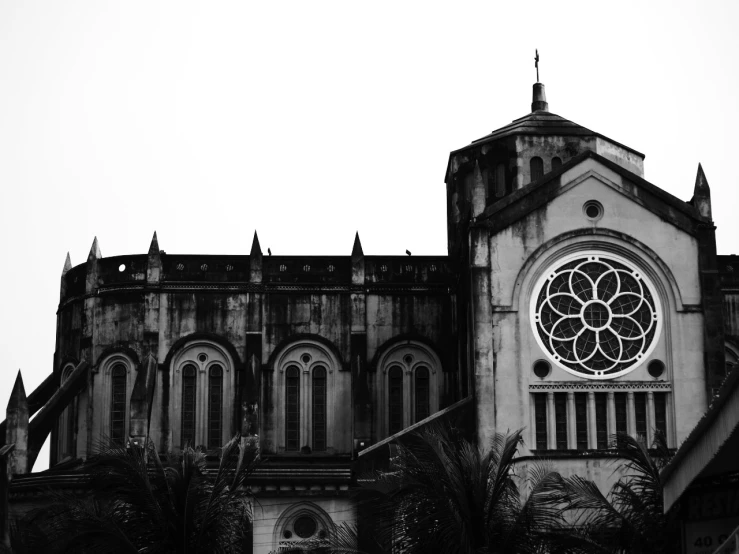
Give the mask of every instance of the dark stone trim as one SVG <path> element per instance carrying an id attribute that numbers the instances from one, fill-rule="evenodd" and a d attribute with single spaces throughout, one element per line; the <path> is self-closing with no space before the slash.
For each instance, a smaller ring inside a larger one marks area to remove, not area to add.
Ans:
<path id="1" fill-rule="evenodd" d="M 386 341 L 376 350 L 375 354 L 369 364 L 369 370 L 375 373 L 378 369 L 377 366 L 381 357 L 388 351 L 396 345 L 412 341 L 418 342 L 423 344 L 433 351 L 442 363 L 442 368 L 440 368 L 443 373 L 450 371 L 448 356 L 445 356 L 440 346 L 433 341 L 419 334 L 413 333 L 405 333 L 391 338 Z"/>
<path id="2" fill-rule="evenodd" d="M 189 343 L 200 340 L 205 340 L 214 342 L 225 348 L 231 356 L 235 364 L 234 371 L 242 371 L 244 367 L 244 361 L 242 361 L 233 344 L 222 336 L 213 333 L 201 332 L 196 332 L 182 337 L 173 344 L 160 367 L 164 367 L 168 371 L 170 368 L 173 356 L 177 353 Z"/>
<path id="3" fill-rule="evenodd" d="M 592 151 L 586 151 L 573 158 L 556 170 L 546 174 L 543 178 L 529 184 L 502 198 L 486 208 L 473 225 L 482 225 L 497 230 L 503 229 L 554 199 L 561 194 L 561 176 L 574 167 L 589 158 L 594 159 L 636 186 L 645 190 L 647 196 L 640 196 L 637 202 L 660 217 L 695 236 L 697 224 L 710 224 L 710 222 L 698 214 L 694 207 L 615 163 Z M 671 210 L 664 210 L 660 204 L 665 204 L 680 214 L 675 213 Z M 532 195 L 532 199 L 526 199 Z"/>
<path id="4" fill-rule="evenodd" d="M 116 353 L 122 353 L 127 355 L 134 361 L 134 369 L 138 371 L 140 364 L 139 355 L 132 349 L 125 346 L 115 346 L 106 348 L 98 357 L 93 366 L 92 365 L 93 372 L 97 372 L 103 360 L 109 356 Z"/>
<path id="5" fill-rule="evenodd" d="M 313 340 L 320 343 L 330 349 L 340 362 L 341 366 L 340 370 L 345 371 L 350 369 L 349 364 L 343 357 L 340 351 L 333 342 L 319 335 L 300 333 L 291 335 L 278 343 L 272 351 L 266 365 L 262 369 L 269 371 L 275 371 L 274 365 L 277 357 L 284 349 L 292 344 L 300 342 L 304 340 Z"/>
<path id="6" fill-rule="evenodd" d="M 617 239 L 634 247 L 649 259 L 654 262 L 666 278 L 669 288 L 663 284 L 661 279 L 657 280 L 656 286 L 662 286 L 666 295 L 672 292 L 676 311 L 684 311 L 701 312 L 703 308 L 699 305 L 684 304 L 681 292 L 676 279 L 670 268 L 657 253 L 644 243 L 633 237 L 617 231 L 603 227 L 596 228 L 582 228 L 568 231 L 554 237 L 537 247 L 527 258 L 517 274 L 511 299 L 515 303 L 505 306 L 497 305 L 492 308 L 494 312 L 503 311 L 517 311 L 515 300 L 519 298 L 522 285 L 534 264 L 549 250 L 553 249 L 559 244 L 569 239 L 583 237 L 592 237 L 596 240 L 600 237 L 608 237 Z M 633 262 L 641 259 L 622 247 L 615 252 Z"/>

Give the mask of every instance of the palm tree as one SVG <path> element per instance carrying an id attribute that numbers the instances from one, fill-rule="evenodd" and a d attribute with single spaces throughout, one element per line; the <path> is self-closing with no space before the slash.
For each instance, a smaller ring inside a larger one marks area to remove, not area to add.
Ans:
<path id="1" fill-rule="evenodd" d="M 617 471 L 623 473 L 606 497 L 593 482 L 577 476 L 567 479 L 565 485 L 570 494 L 570 508 L 576 514 L 574 518 L 578 531 L 600 545 L 600 551 L 612 553 L 658 554 L 676 551 L 676 535 L 672 520 L 664 514 L 663 491 L 660 472 L 672 456 L 662 435 L 657 433 L 651 453 L 644 440 L 619 433 L 613 438 L 621 459 Z"/>
<path id="2" fill-rule="evenodd" d="M 371 535 L 376 536 L 381 548 L 404 554 L 427 553 L 440 554 L 527 553 L 586 552 L 587 541 L 569 532 L 563 517 L 564 496 L 563 479 L 544 462 L 528 464 L 526 474 L 515 475 L 514 458 L 522 441 L 520 431 L 508 435 L 496 434 L 488 450 L 481 449 L 462 437 L 449 424 L 440 424 L 409 435 L 397 441 L 397 454 L 392 458 L 390 471 L 378 472 L 360 481 L 371 495 L 366 502 L 375 519 Z"/>
<path id="3" fill-rule="evenodd" d="M 207 470 L 205 453 L 187 447 L 179 454 L 161 460 L 151 440 L 144 447 L 109 445 L 102 448 L 90 465 L 84 468 L 90 492 L 90 498 L 57 493 L 54 505 L 27 516 L 21 527 L 23 538 L 30 551 L 51 554 L 66 552 L 159 553 L 241 552 L 245 544 L 250 543 L 252 499 L 245 485 L 257 462 L 259 449 L 237 435 L 222 448 L 217 471 Z"/>

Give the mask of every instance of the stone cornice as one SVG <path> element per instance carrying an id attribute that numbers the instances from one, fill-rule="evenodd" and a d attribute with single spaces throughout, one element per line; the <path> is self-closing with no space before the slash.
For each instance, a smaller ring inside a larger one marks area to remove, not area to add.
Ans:
<path id="1" fill-rule="evenodd" d="M 572 382 L 556 382 L 529 384 L 529 392 L 548 391 L 559 391 L 564 392 L 576 390 L 585 391 L 599 391 L 603 392 L 630 391 L 653 391 L 657 392 L 666 391 L 671 391 L 672 387 L 671 383 L 660 381 L 623 381 L 605 382 L 601 381 L 595 382 L 576 381 Z"/>

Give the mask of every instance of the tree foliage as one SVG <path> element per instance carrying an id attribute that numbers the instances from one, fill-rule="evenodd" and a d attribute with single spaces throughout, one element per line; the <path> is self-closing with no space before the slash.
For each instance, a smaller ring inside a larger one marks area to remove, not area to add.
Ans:
<path id="1" fill-rule="evenodd" d="M 617 434 L 614 441 L 621 458 L 617 469 L 622 475 L 607 495 L 603 494 L 594 483 L 579 476 L 574 476 L 566 480 L 566 487 L 570 494 L 570 507 L 576 515 L 574 519 L 578 532 L 588 537 L 600 547 L 598 551 L 611 553 L 658 554 L 674 552 L 676 536 L 672 520 L 664 514 L 663 488 L 659 473 L 670 459 L 671 454 L 662 435 L 657 433 L 651 453 L 643 440 L 634 438 L 627 434 Z"/>
<path id="2" fill-rule="evenodd" d="M 49 554 L 72 552 L 161 554 L 168 553 L 196 554 L 202 552 L 240 552 L 246 541 L 250 541 L 252 499 L 245 485 L 257 462 L 258 450 L 237 435 L 222 448 L 217 471 L 207 469 L 205 454 L 187 446 L 180 453 L 160 459 L 151 440 L 144 447 L 110 445 L 103 447 L 85 470 L 90 495 L 55 494 L 55 502 L 50 506 L 31 513 L 21 522 L 18 531 L 28 551 Z"/>
<path id="3" fill-rule="evenodd" d="M 495 434 L 489 449 L 481 449 L 462 437 L 449 424 L 436 424 L 400 439 L 389 471 L 377 472 L 360 481 L 370 494 L 367 500 L 368 512 L 374 514 L 374 527 L 370 533 L 377 537 L 380 547 L 386 549 L 392 544 L 394 552 L 405 554 L 424 553 L 437 554 L 583 552 L 587 541 L 581 537 L 570 533 L 563 516 L 566 498 L 563 479 L 544 462 L 521 464 L 516 475 L 515 456 L 522 441 L 520 431 L 507 435 Z"/>

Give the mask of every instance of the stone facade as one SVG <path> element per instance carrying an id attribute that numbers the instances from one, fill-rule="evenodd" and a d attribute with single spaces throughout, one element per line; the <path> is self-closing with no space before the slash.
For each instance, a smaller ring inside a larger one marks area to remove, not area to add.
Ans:
<path id="1" fill-rule="evenodd" d="M 150 435 L 161 452 L 174 452 L 188 442 L 213 452 L 237 432 L 258 439 L 265 462 L 253 482 L 263 508 L 254 523 L 254 552 L 269 553 L 300 535 L 299 518 L 313 518 L 313 533 L 339 522 L 357 520 L 351 493 L 355 469 L 391 437 L 453 405 L 470 411 L 474 435 L 485 445 L 493 433 L 525 428 L 522 464 L 532 455 L 547 455 L 564 474 L 581 474 L 606 487 L 613 478 L 608 437 L 620 429 L 652 439 L 656 431 L 664 432 L 669 446 L 678 447 L 699 420 L 725 374 L 725 357 L 733 364 L 739 357 L 736 281 L 739 261 L 716 254 L 708 184 L 700 168 L 693 198 L 685 203 L 643 179 L 643 154 L 549 112 L 541 84 L 535 84 L 533 112 L 451 154 L 446 173 L 448 256 L 364 256 L 358 235 L 350 256 L 264 256 L 255 233 L 250 255 L 217 256 L 168 254 L 161 250 L 155 233 L 148 254 L 104 258 L 96 241 L 85 264 L 63 268 L 53 375 L 30 399 L 52 432 L 50 475 L 92 455 L 96 441 L 104 437 L 138 441 Z M 11 506 L 26 506 L 30 475 L 10 487 Z M 28 440 L 26 472 L 39 452 L 38 438 Z"/>

